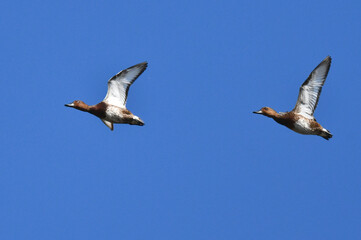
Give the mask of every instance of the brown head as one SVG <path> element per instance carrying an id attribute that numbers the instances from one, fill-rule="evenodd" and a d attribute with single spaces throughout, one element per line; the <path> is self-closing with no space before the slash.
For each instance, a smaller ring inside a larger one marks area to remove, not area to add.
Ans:
<path id="1" fill-rule="evenodd" d="M 257 114 L 261 114 L 268 117 L 274 117 L 278 115 L 278 113 L 273 109 L 269 107 L 264 107 L 262 108 L 258 111 L 254 111 L 253 113 Z"/>
<path id="2" fill-rule="evenodd" d="M 83 111 L 87 111 L 89 110 L 89 106 L 82 101 L 81 100 L 77 100 L 75 101 L 71 102 L 73 103 L 65 104 L 65 106 L 70 107 L 72 107 L 79 110 Z"/>

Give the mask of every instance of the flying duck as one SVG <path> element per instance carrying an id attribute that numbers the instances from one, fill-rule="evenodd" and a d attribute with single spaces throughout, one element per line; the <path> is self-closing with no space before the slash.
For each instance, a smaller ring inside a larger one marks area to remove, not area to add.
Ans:
<path id="1" fill-rule="evenodd" d="M 300 88 L 299 93 L 298 99 L 295 107 L 292 111 L 283 113 L 278 113 L 270 107 L 264 107 L 258 111 L 252 112 L 254 113 L 263 115 L 274 119 L 278 123 L 283 125 L 298 133 L 308 135 L 317 135 L 322 137 L 327 140 L 332 139 L 332 134 L 326 129 L 321 126 L 316 120 L 313 115 L 318 103 L 321 91 L 329 71 L 331 63 L 331 57 L 327 56 L 312 72 Z"/>
<path id="2" fill-rule="evenodd" d="M 143 126 L 144 122 L 137 116 L 133 115 L 126 107 L 127 98 L 129 89 L 133 82 L 146 70 L 147 66 L 147 62 L 143 62 L 133 66 L 121 71 L 110 79 L 108 82 L 108 91 L 103 101 L 95 105 L 90 106 L 86 104 L 80 100 L 76 100 L 69 104 L 65 104 L 65 106 L 74 108 L 83 111 L 88 112 L 100 118 L 103 123 L 113 131 L 113 123 L 122 123 L 126 124 Z"/>

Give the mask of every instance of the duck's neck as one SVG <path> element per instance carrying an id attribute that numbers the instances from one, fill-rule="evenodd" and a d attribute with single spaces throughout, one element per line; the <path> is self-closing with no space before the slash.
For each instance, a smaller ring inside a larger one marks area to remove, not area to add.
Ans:
<path id="1" fill-rule="evenodd" d="M 273 113 L 269 115 L 271 116 L 268 117 L 275 119 L 276 117 L 276 119 L 280 117 L 280 114 L 276 112 Z"/>
<path id="2" fill-rule="evenodd" d="M 90 106 L 84 103 L 81 103 L 83 104 L 78 104 L 80 105 L 76 106 L 77 109 L 82 111 L 89 112 L 90 111 L 92 106 Z"/>
<path id="3" fill-rule="evenodd" d="M 274 118 L 279 118 L 280 116 L 280 114 L 276 112 L 276 111 L 272 109 L 272 110 L 265 113 L 264 115 L 271 118 L 276 119 Z"/>

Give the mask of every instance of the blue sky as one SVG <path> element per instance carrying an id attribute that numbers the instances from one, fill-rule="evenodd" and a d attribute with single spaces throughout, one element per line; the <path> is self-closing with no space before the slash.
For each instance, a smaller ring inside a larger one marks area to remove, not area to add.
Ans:
<path id="1" fill-rule="evenodd" d="M 1 50 L 0 59 L 0 75 L 3 85 L 0 91 L 2 105 L 0 167 L 0 239 L 208 239 L 357 239 L 361 234 L 361 198 L 360 125 L 361 26 L 360 3 L 352 1 L 88 1 L 4 1 L 0 3 Z M 315 114 L 316 119 L 335 136 L 329 142 L 320 137 L 299 135 L 267 118 L 251 113 L 266 105 L 279 111 L 288 111 L 294 107 L 300 86 L 310 73 L 328 54 L 334 59 Z M 118 71 L 146 60 L 150 66 L 130 88 L 127 108 L 146 122 L 145 126 L 116 125 L 113 133 L 98 119 L 89 114 L 64 107 L 65 103 L 79 99 L 89 104 L 96 104 L 104 98 L 107 90 L 107 80 Z"/>

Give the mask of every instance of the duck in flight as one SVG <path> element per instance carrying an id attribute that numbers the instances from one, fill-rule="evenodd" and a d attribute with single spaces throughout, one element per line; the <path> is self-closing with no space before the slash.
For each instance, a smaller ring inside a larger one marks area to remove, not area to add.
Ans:
<path id="1" fill-rule="evenodd" d="M 100 118 L 104 124 L 110 128 L 110 130 L 113 130 L 113 123 L 124 123 L 126 124 L 143 126 L 144 122 L 137 116 L 133 115 L 130 111 L 126 109 L 126 105 L 129 88 L 136 79 L 146 70 L 147 66 L 147 62 L 143 62 L 121 71 L 110 79 L 108 82 L 108 91 L 103 101 L 95 105 L 90 106 L 84 103 L 83 101 L 77 100 L 69 104 L 65 104 L 65 106 L 74 108 L 83 111 L 88 112 Z"/>
<path id="2" fill-rule="evenodd" d="M 300 88 L 299 93 L 298 99 L 295 107 L 292 111 L 284 113 L 278 113 L 270 107 L 264 107 L 258 111 L 252 112 L 254 113 L 263 115 L 274 119 L 278 123 L 283 125 L 298 133 L 308 135 L 317 135 L 322 137 L 327 140 L 332 139 L 332 134 L 326 129 L 321 126 L 316 120 L 313 115 L 318 103 L 321 91 L 329 71 L 331 63 L 331 58 L 332 57 L 328 56 L 314 69 L 306 80 Z"/>

